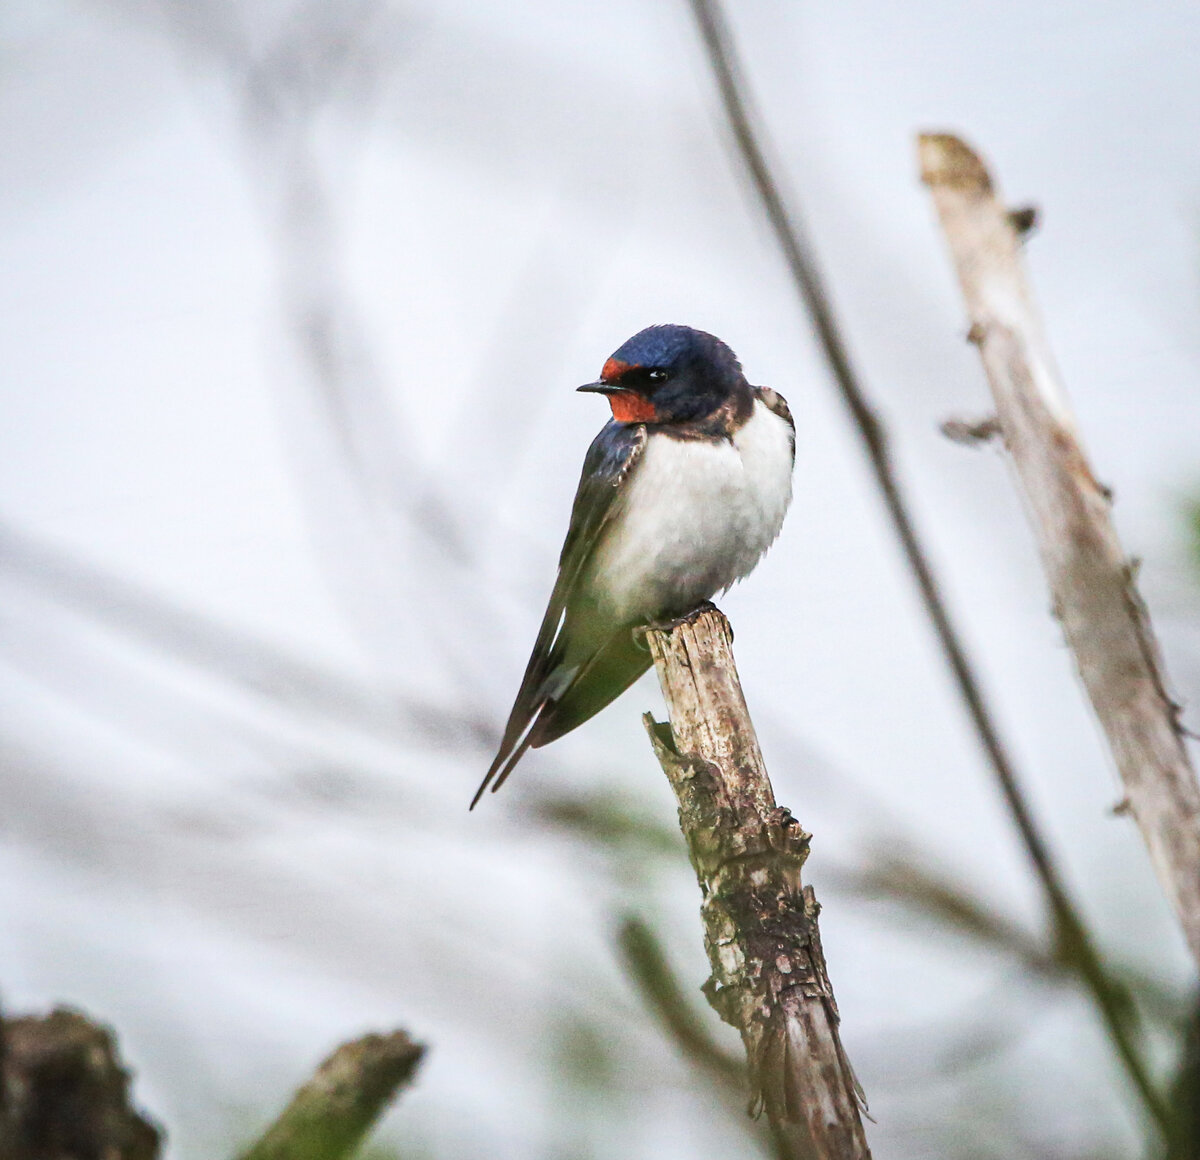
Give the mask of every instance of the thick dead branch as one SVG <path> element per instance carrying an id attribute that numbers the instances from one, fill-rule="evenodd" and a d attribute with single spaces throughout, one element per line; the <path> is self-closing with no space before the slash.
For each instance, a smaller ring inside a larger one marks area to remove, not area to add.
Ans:
<path id="1" fill-rule="evenodd" d="M 338 1047 L 320 1066 L 311 1080 L 298 1090 L 289 1105 L 263 1136 L 241 1155 L 240 1160 L 341 1160 L 351 1154 L 403 1085 L 411 1079 L 425 1049 L 411 1041 L 405 1032 L 397 1031 L 387 1035 L 372 1034 Z"/>
<path id="2" fill-rule="evenodd" d="M 701 911 L 712 974 L 704 990 L 715 1011 L 741 1033 L 749 1062 L 753 1113 L 765 1108 L 773 1124 L 806 1121 L 818 1156 L 839 1160 L 870 1157 L 860 1115 L 861 1092 L 839 1040 L 837 1011 L 820 943 L 817 921 L 819 909 L 810 887 L 802 887 L 800 874 L 811 840 L 787 810 L 777 806 L 735 669 L 728 621 L 710 604 L 675 626 L 645 632 L 671 717 L 669 727 L 644 718 L 654 749 L 678 798 L 680 822 L 703 895 Z"/>
<path id="3" fill-rule="evenodd" d="M 922 178 L 929 186 L 951 250 L 995 403 L 1001 431 L 1013 462 L 1064 633 L 1123 780 L 1130 808 L 1141 830 L 1159 879 L 1181 922 L 1194 957 L 1200 962 L 1200 789 L 1184 745 L 1177 708 L 1168 693 L 1161 656 L 1130 565 L 1113 528 L 1108 491 L 1097 482 L 1086 457 L 1022 267 L 1020 237 L 980 158 L 956 136 L 932 134 L 919 138 Z"/>
<path id="4" fill-rule="evenodd" d="M 46 1017 L 19 1017 L 0 1021 L 0 1156 L 5 1160 L 154 1160 L 159 1154 L 160 1130 L 129 1104 L 130 1075 L 120 1062 L 112 1032 L 75 1011 L 59 1007 Z"/>

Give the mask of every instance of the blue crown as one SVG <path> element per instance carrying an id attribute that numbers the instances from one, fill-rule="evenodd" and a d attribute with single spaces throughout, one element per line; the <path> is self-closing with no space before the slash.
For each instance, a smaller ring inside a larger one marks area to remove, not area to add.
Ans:
<path id="1" fill-rule="evenodd" d="M 669 368 L 696 360 L 708 359 L 726 369 L 740 371 L 740 364 L 731 349 L 715 336 L 687 326 L 675 324 L 662 324 L 648 327 L 628 339 L 612 356 L 616 360 L 636 366 Z"/>

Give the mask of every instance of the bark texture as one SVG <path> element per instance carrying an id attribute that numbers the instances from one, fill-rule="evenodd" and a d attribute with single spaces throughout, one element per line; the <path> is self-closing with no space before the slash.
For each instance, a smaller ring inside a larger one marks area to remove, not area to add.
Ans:
<path id="1" fill-rule="evenodd" d="M 955 264 L 971 320 L 970 339 L 978 345 L 995 402 L 1000 433 L 1011 456 L 1065 636 L 1124 783 L 1129 808 L 1146 841 L 1156 873 L 1181 922 L 1193 956 L 1200 965 L 1200 789 L 1184 743 L 1178 708 L 1169 694 L 1161 656 L 1131 565 L 1119 542 L 1110 515 L 1110 494 L 1095 478 L 1079 438 L 1069 404 L 1033 302 L 1020 254 L 1021 225 L 1000 201 L 984 163 L 964 142 L 948 134 L 927 134 L 918 139 L 922 178 L 929 187 Z"/>
<path id="2" fill-rule="evenodd" d="M 701 912 L 712 975 L 703 989 L 715 1011 L 741 1033 L 748 1060 L 754 1114 L 764 1109 L 773 1123 L 806 1122 L 817 1155 L 838 1160 L 870 1157 L 860 1114 L 862 1094 L 838 1037 L 839 1018 L 820 943 L 817 921 L 819 907 L 810 887 L 801 886 L 801 871 L 811 839 L 786 809 L 777 806 L 734 665 L 731 630 L 724 616 L 709 604 L 678 624 L 645 631 L 671 717 L 669 726 L 645 717 L 651 741 L 678 799 L 680 822 L 702 893 Z"/>
<path id="3" fill-rule="evenodd" d="M 386 1035 L 371 1034 L 338 1047 L 320 1066 L 312 1079 L 299 1089 L 280 1117 L 255 1144 L 242 1154 L 240 1160 L 341 1160 L 351 1154 L 403 1085 L 410 1081 L 425 1050 L 411 1040 L 402 1030 Z"/>
<path id="4" fill-rule="evenodd" d="M 75 1011 L 60 1007 L 44 1017 L 29 1016 L 0 1020 L 0 1156 L 5 1160 L 157 1160 L 161 1141 L 160 1129 L 131 1106 L 129 1098 L 130 1075 L 120 1062 L 112 1032 Z"/>

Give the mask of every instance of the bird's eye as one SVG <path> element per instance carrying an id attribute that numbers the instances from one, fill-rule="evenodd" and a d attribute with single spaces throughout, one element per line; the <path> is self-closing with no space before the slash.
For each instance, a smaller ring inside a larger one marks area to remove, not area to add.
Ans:
<path id="1" fill-rule="evenodd" d="M 669 377 L 667 371 L 660 369 L 654 369 L 649 371 L 647 376 L 650 381 L 657 382 L 665 381 Z"/>

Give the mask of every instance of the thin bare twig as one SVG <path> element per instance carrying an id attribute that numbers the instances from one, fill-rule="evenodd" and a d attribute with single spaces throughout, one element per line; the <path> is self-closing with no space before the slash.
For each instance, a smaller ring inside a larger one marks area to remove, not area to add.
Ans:
<path id="1" fill-rule="evenodd" d="M 890 457 L 886 430 L 868 399 L 851 362 L 803 224 L 787 203 L 769 164 L 740 76 L 741 72 L 718 0 L 691 0 L 732 131 L 802 301 L 811 320 L 838 391 L 853 420 L 923 602 L 970 719 L 1040 883 L 1060 943 L 1068 947 L 1117 1052 L 1152 1118 L 1162 1127 L 1167 1115 L 1163 1101 L 1153 1088 L 1090 935 L 1069 894 L 1046 841 L 1038 827 L 965 648 L 953 624 L 931 564 L 917 534 Z"/>
<path id="2" fill-rule="evenodd" d="M 734 666 L 728 621 L 707 604 L 677 625 L 645 632 L 670 714 L 669 727 L 645 718 L 652 743 L 678 799 L 680 822 L 703 896 L 701 912 L 712 975 L 704 990 L 715 1010 L 741 1033 L 748 1058 L 753 1111 L 764 1107 L 772 1124 L 806 1122 L 817 1154 L 827 1160 L 862 1160 L 870 1155 L 860 1117 L 861 1093 L 839 1039 L 837 1010 L 822 953 L 817 922 L 819 909 L 811 888 L 801 886 L 800 871 L 808 852 L 809 837 L 786 809 L 777 806 Z"/>
<path id="3" fill-rule="evenodd" d="M 1200 789 L 1184 744 L 1176 705 L 1169 695 L 1161 655 L 1129 561 L 1120 544 L 1110 514 L 1110 495 L 1093 475 L 1036 309 L 1020 257 L 1020 239 L 981 159 L 956 136 L 929 133 L 918 139 L 922 178 L 928 184 L 951 251 L 971 319 L 970 338 L 978 346 L 997 409 L 997 418 L 1022 492 L 1064 634 L 1124 782 L 1130 810 L 1139 825 L 1163 889 L 1175 909 L 1194 957 L 1200 964 Z"/>

